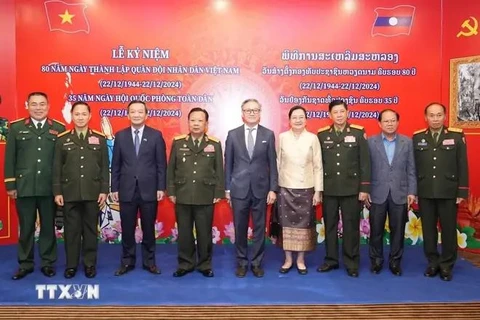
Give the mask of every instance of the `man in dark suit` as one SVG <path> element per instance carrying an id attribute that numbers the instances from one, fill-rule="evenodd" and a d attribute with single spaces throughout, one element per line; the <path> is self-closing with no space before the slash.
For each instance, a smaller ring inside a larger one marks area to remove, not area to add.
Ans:
<path id="1" fill-rule="evenodd" d="M 440 103 L 431 103 L 425 109 L 425 118 L 428 124 L 428 128 L 414 132 L 413 142 L 417 174 L 419 211 L 421 216 L 424 242 L 424 251 L 428 261 L 428 265 L 424 273 L 425 277 L 433 277 L 440 273 L 441 280 L 448 281 L 452 280 L 452 272 L 457 256 L 457 205 L 468 197 L 469 184 L 468 177 L 468 166 L 465 136 L 461 129 L 444 127 L 446 108 Z M 440 222 L 442 246 L 442 252 L 440 255 L 437 250 L 438 238 L 437 221 Z"/>
<path id="2" fill-rule="evenodd" d="M 237 262 L 236 277 L 245 277 L 248 268 L 247 237 L 249 218 L 251 212 L 253 223 L 253 245 L 251 259 L 251 268 L 255 277 L 263 277 L 264 273 L 262 266 L 265 244 L 266 206 L 275 202 L 278 189 L 278 175 L 276 157 L 275 137 L 272 131 L 260 125 L 261 105 L 256 99 L 248 99 L 243 102 L 241 106 L 244 125 L 229 131 L 226 141 L 225 156 L 225 181 L 226 189 L 225 196 L 232 206 L 234 219 L 235 233 L 235 242 Z"/>
<path id="3" fill-rule="evenodd" d="M 166 188 L 166 146 L 161 132 L 145 125 L 148 110 L 146 104 L 141 101 L 131 101 L 127 108 L 131 126 L 120 131 L 116 135 L 111 168 L 111 182 L 112 200 L 120 202 L 120 207 L 122 234 L 122 250 L 121 266 L 115 273 L 116 277 L 122 275 L 134 269 L 136 258 L 136 250 L 135 233 L 137 218 L 137 212 L 140 211 L 141 228 L 143 232 L 142 249 L 143 268 L 153 274 L 161 274 L 160 269 L 156 266 L 155 253 L 155 225 L 158 202 L 164 198 L 164 192 Z"/>
<path id="4" fill-rule="evenodd" d="M 208 112 L 201 108 L 192 108 L 188 114 L 189 128 L 189 134 L 175 137 L 171 149 L 167 175 L 168 184 L 167 191 L 169 198 L 175 205 L 175 211 L 178 228 L 178 269 L 174 272 L 173 277 L 181 277 L 193 271 L 195 267 L 204 277 L 213 277 L 214 273 L 212 269 L 212 230 L 214 206 L 224 195 L 224 174 L 222 148 L 219 140 L 205 133 L 208 126 Z M 193 234 L 194 225 L 196 230 L 197 246 Z"/>
<path id="5" fill-rule="evenodd" d="M 33 272 L 34 264 L 34 243 L 35 225 L 38 210 L 41 222 L 40 236 L 38 241 L 41 260 L 41 272 L 48 277 L 55 276 L 54 264 L 57 258 L 57 247 L 54 226 L 55 211 L 56 211 L 52 189 L 52 173 L 55 143 L 58 134 L 65 130 L 65 126 L 58 121 L 48 118 L 49 104 L 47 96 L 44 92 L 32 92 L 27 99 L 27 107 L 30 117 L 21 119 L 11 122 L 6 145 L 4 175 L 7 192 L 10 198 L 15 199 L 20 229 L 18 244 L 18 258 L 19 268 L 11 279 L 18 280 Z"/>
<path id="6" fill-rule="evenodd" d="M 384 260 L 383 255 L 383 238 L 387 212 L 389 217 L 390 241 L 389 270 L 395 275 L 400 276 L 402 272 L 401 267 L 401 259 L 403 254 L 406 218 L 408 208 L 415 200 L 417 186 L 414 159 L 412 140 L 405 136 L 397 133 L 400 117 L 398 113 L 391 109 L 381 110 L 378 120 L 382 133 L 371 137 L 368 141 L 372 169 L 371 190 L 367 204 L 370 208 L 370 235 L 369 252 L 371 263 L 371 271 L 376 274 L 381 272 Z"/>
<path id="7" fill-rule="evenodd" d="M 370 184 L 371 169 L 368 146 L 364 127 L 347 123 L 348 113 L 347 104 L 341 100 L 333 100 L 329 105 L 329 111 L 333 124 L 319 130 L 317 135 L 321 143 L 324 174 L 324 181 L 323 204 L 322 208 L 325 225 L 325 234 L 326 253 L 325 262 L 316 271 L 321 272 L 326 272 L 339 268 L 338 245 L 338 236 L 337 231 L 339 219 L 339 209 L 341 209 L 343 224 L 343 260 L 346 266 L 347 274 L 352 277 L 358 277 L 360 235 L 359 230 L 361 203 L 367 200 Z"/>

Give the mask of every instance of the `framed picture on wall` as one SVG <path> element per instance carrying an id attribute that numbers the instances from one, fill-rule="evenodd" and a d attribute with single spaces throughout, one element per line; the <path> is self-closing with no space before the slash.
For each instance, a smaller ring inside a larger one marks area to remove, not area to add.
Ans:
<path id="1" fill-rule="evenodd" d="M 480 128 L 480 56 L 472 56 L 470 57 L 457 58 L 450 60 L 450 101 L 449 124 L 451 126 L 462 128 Z"/>

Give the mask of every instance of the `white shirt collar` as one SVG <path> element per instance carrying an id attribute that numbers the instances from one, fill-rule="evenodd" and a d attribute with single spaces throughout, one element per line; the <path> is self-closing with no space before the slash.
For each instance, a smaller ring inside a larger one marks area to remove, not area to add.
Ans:
<path id="1" fill-rule="evenodd" d="M 31 119 L 35 127 L 37 126 L 37 123 L 41 123 L 42 125 L 42 129 L 43 127 L 44 126 L 47 119 L 48 118 L 46 118 L 41 121 L 36 120 L 32 118 Z"/>
<path id="2" fill-rule="evenodd" d="M 245 124 L 244 125 L 244 131 L 248 131 L 248 127 L 249 129 L 250 127 Z M 255 131 L 258 131 L 258 126 L 260 125 L 256 124 L 255 126 L 251 127 L 251 128 L 255 128 Z"/>
<path id="3" fill-rule="evenodd" d="M 140 128 L 136 129 L 133 127 L 131 127 L 131 130 L 132 134 L 135 134 L 135 130 L 138 130 L 140 135 L 144 134 L 143 133 L 143 131 L 145 127 L 145 125 L 144 125 Z"/>

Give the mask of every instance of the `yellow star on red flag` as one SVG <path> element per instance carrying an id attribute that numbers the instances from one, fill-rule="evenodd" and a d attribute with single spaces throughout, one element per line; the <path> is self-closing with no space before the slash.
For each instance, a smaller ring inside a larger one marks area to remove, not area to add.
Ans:
<path id="1" fill-rule="evenodd" d="M 72 18 L 76 16 L 72 14 L 70 14 L 68 10 L 64 10 L 66 11 L 62 14 L 58 14 L 60 15 L 58 16 L 62 18 L 61 24 L 67 23 L 72 24 Z"/>

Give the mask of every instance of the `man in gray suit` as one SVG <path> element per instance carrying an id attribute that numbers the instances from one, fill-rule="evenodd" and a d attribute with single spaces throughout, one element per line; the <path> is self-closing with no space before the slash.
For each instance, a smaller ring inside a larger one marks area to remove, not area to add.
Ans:
<path id="1" fill-rule="evenodd" d="M 236 277 L 245 277 L 248 265 L 247 246 L 247 236 L 249 219 L 251 211 L 253 223 L 253 242 L 251 268 L 255 277 L 263 277 L 262 261 L 264 256 L 265 241 L 266 211 L 267 205 L 275 203 L 276 197 L 276 192 L 278 188 L 278 175 L 276 159 L 275 137 L 272 131 L 260 125 L 261 104 L 256 99 L 248 99 L 241 104 L 244 125 L 228 132 L 225 149 L 225 196 L 231 205 L 233 210 L 235 233 L 235 242 L 237 261 Z"/>
<path id="2" fill-rule="evenodd" d="M 397 133 L 400 115 L 395 111 L 390 109 L 381 110 L 378 120 L 382 133 L 368 138 L 372 170 L 371 191 L 367 205 L 370 205 L 370 248 L 369 253 L 371 261 L 371 271 L 376 274 L 380 273 L 383 266 L 383 235 L 387 212 L 389 217 L 390 241 L 389 269 L 395 275 L 400 276 L 402 272 L 400 264 L 403 252 L 405 228 L 408 207 L 414 202 L 417 189 L 412 139 Z"/>

